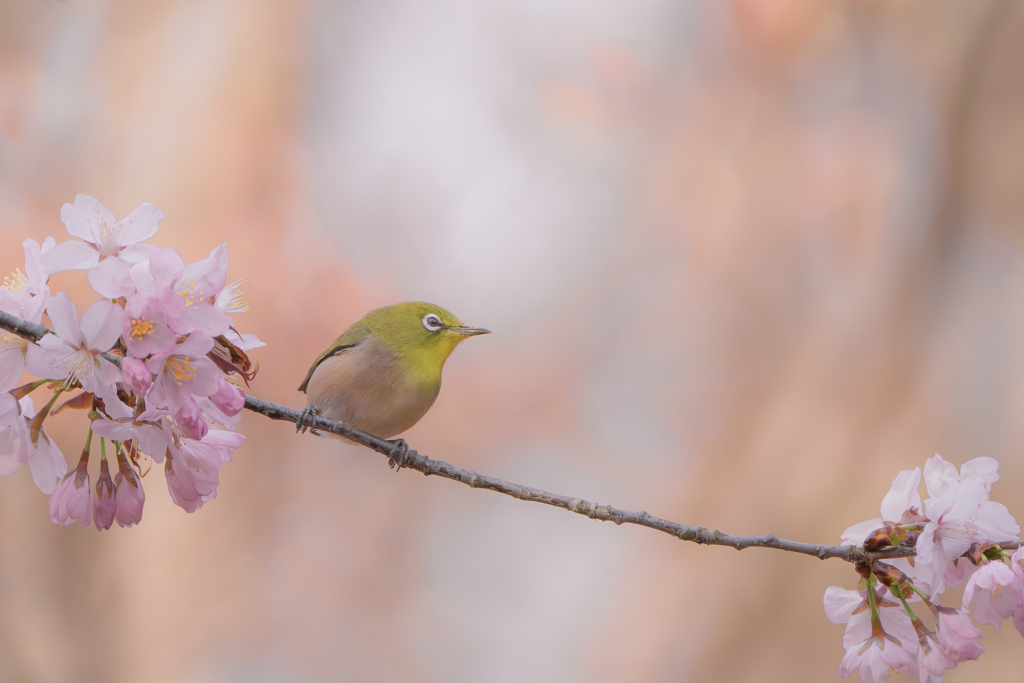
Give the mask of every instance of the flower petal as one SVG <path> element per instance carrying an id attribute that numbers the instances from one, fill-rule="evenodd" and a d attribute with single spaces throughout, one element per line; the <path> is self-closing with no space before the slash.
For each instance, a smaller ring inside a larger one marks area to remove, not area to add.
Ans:
<path id="1" fill-rule="evenodd" d="M 179 282 L 184 266 L 184 262 L 178 253 L 172 248 L 167 247 L 154 251 L 150 258 L 150 270 L 152 277 L 161 281 L 173 288 Z"/>
<path id="2" fill-rule="evenodd" d="M 121 321 L 123 314 L 123 310 L 120 306 L 102 298 L 83 311 L 81 318 L 81 331 L 84 343 L 90 349 L 103 352 L 107 351 L 114 345 L 121 334 Z"/>
<path id="3" fill-rule="evenodd" d="M 926 461 L 924 468 L 923 476 L 928 494 L 932 498 L 938 498 L 956 486 L 960 479 L 956 467 L 936 454 Z"/>
<path id="4" fill-rule="evenodd" d="M 91 423 L 94 434 L 103 438 L 119 441 L 127 441 L 132 439 L 133 435 L 128 424 L 115 422 L 105 419 L 98 419 Z"/>
<path id="5" fill-rule="evenodd" d="M 841 537 L 841 543 L 845 545 L 862 545 L 867 537 L 871 532 L 881 528 L 884 524 L 882 518 L 876 518 L 853 525 L 842 532 Z"/>
<path id="6" fill-rule="evenodd" d="M 55 488 L 58 480 L 67 473 L 67 463 L 56 444 L 52 442 L 46 434 L 41 434 L 38 443 L 38 447 L 28 463 L 34 483 L 42 493 L 49 495 Z"/>
<path id="7" fill-rule="evenodd" d="M 134 244 L 121 249 L 119 255 L 121 259 L 133 264 L 147 262 L 151 256 L 158 248 L 157 246 L 148 244 Z"/>
<path id="8" fill-rule="evenodd" d="M 66 203 L 61 208 L 61 219 L 64 223 L 69 234 L 91 243 L 97 244 L 101 243 L 101 237 L 98 233 L 99 224 L 104 223 L 112 227 L 118 224 L 113 215 L 96 197 L 77 193 L 74 204 Z"/>
<path id="9" fill-rule="evenodd" d="M 156 209 L 150 202 L 142 202 L 126 217 L 121 221 L 120 246 L 126 246 L 143 241 L 155 234 L 158 229 L 160 220 L 164 217 L 164 212 L 160 209 Z"/>
<path id="10" fill-rule="evenodd" d="M 131 277 L 131 270 L 132 264 L 118 257 L 107 257 L 89 270 L 88 277 L 90 285 L 97 293 L 106 298 L 112 299 L 131 296 L 135 291 L 135 286 Z"/>
<path id="11" fill-rule="evenodd" d="M 39 261 L 48 274 L 52 274 L 70 270 L 92 268 L 99 262 L 99 250 L 90 243 L 75 240 L 68 240 L 41 254 Z"/>
<path id="12" fill-rule="evenodd" d="M 980 478 L 985 483 L 987 488 L 999 479 L 998 471 L 999 465 L 998 461 L 990 457 L 980 457 L 971 460 L 963 464 L 960 469 L 960 477 L 961 481 L 973 476 Z"/>
<path id="13" fill-rule="evenodd" d="M 921 471 L 919 467 L 912 470 L 905 470 L 900 472 L 895 479 L 890 490 L 883 499 L 880 511 L 883 519 L 892 522 L 898 522 L 905 511 L 915 506 L 920 513 L 923 507 L 918 489 L 921 479 Z"/>
<path id="14" fill-rule="evenodd" d="M 82 341 L 77 310 L 76 306 L 69 298 L 65 292 L 59 292 L 52 297 L 47 305 L 47 312 L 53 324 L 53 328 L 62 341 L 74 348 L 80 348 Z"/>

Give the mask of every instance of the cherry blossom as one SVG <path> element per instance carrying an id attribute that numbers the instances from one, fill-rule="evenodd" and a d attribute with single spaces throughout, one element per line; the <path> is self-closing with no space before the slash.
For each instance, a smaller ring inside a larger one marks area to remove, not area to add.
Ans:
<path id="1" fill-rule="evenodd" d="M 1016 586 L 1016 578 L 1013 570 L 1002 561 L 988 561 L 970 577 L 966 584 L 963 595 L 963 610 L 970 608 L 976 621 L 980 624 L 991 624 L 1000 630 L 1002 621 L 1011 616 L 1021 608 L 1021 595 Z"/>
<path id="2" fill-rule="evenodd" d="M 141 243 L 155 234 L 164 213 L 147 202 L 140 203 L 125 219 L 119 220 L 95 197 L 78 193 L 73 204 L 65 203 L 61 210 L 61 218 L 69 234 L 82 241 L 71 240 L 57 245 L 42 255 L 41 262 L 50 274 L 73 269 L 89 269 L 88 278 L 93 289 L 102 296 L 110 299 L 130 296 L 135 290 L 130 273 L 132 265 L 147 259 L 155 247 Z"/>
<path id="3" fill-rule="evenodd" d="M 160 297 L 152 293 L 140 292 L 127 299 L 122 318 L 121 335 L 129 352 L 138 358 L 144 358 L 153 353 L 163 352 L 173 347 L 176 342 L 176 335 L 166 321 L 165 306 Z"/>
<path id="4" fill-rule="evenodd" d="M 34 407 L 30 397 L 23 397 L 19 402 L 9 393 L 0 393 L 0 475 L 8 476 L 28 464 L 33 481 L 43 494 L 51 494 L 58 479 L 64 476 L 67 471 L 67 464 L 62 453 L 46 432 L 45 427 L 41 427 L 37 439 L 37 443 L 33 445 L 27 420 L 35 415 Z"/>
<path id="5" fill-rule="evenodd" d="M 88 527 L 91 520 L 92 496 L 87 468 L 88 458 L 88 453 L 85 453 L 76 468 L 67 474 L 63 478 L 50 495 L 49 506 L 52 523 L 64 526 L 72 524 L 76 521 L 80 521 L 83 527 Z"/>
<path id="6" fill-rule="evenodd" d="M 193 332 L 188 338 L 168 351 L 155 354 L 147 361 L 147 367 L 156 377 L 150 392 L 156 407 L 164 407 L 171 413 L 177 413 L 192 396 L 207 397 L 217 392 L 220 372 L 215 363 L 205 356 L 213 348 L 213 338 L 198 332 Z"/>
<path id="7" fill-rule="evenodd" d="M 202 440 L 183 439 L 178 454 L 167 458 L 165 470 L 169 491 L 174 502 L 188 512 L 193 512 L 215 497 L 219 481 L 219 470 L 222 464 L 231 461 L 231 453 L 241 445 L 245 437 L 235 433 L 218 430 L 210 430 Z"/>
<path id="8" fill-rule="evenodd" d="M 1001 504 L 988 500 L 991 484 L 999 478 L 996 472 L 999 465 L 989 458 L 981 458 L 965 463 L 958 476 L 955 467 L 937 455 L 926 461 L 924 479 L 931 497 L 924 502 L 928 520 L 917 541 L 917 558 L 920 572 L 927 573 L 933 592 L 940 593 L 948 586 L 956 587 L 963 578 L 963 567 L 953 565 L 953 561 L 967 551 L 971 544 L 989 539 L 1008 540 L 1016 539 L 1020 529 L 1006 508 Z"/>
<path id="9" fill-rule="evenodd" d="M 859 670 L 861 680 L 867 683 L 882 683 L 888 681 L 891 672 L 895 671 L 908 673 L 912 676 L 918 675 L 915 655 L 904 648 L 899 640 L 885 634 L 871 636 L 862 642 L 849 647 L 840 665 L 839 673 L 842 678 L 848 678 L 854 670 Z"/>
<path id="10" fill-rule="evenodd" d="M 231 327 L 231 321 L 220 308 L 213 305 L 213 297 L 223 289 L 226 278 L 226 270 L 217 256 L 211 256 L 187 265 L 173 248 L 164 248 L 156 251 L 150 259 L 150 272 L 152 279 L 149 286 L 165 305 L 169 323 L 178 334 L 186 334 L 197 331 L 214 337 L 225 333 Z"/>
<path id="11" fill-rule="evenodd" d="M 979 641 L 982 636 L 982 631 L 975 626 L 971 618 L 966 612 L 948 607 L 937 606 L 935 616 L 935 627 L 938 640 L 957 661 L 963 661 L 977 659 L 985 650 L 980 646 Z"/>
<path id="12" fill-rule="evenodd" d="M 0 294 L 0 310 L 39 324 L 47 312 L 54 331 L 34 343 L 0 332 L 0 475 L 9 475 L 28 463 L 35 484 L 50 497 L 51 520 L 58 524 L 95 522 L 98 530 L 110 529 L 114 521 L 129 528 L 141 520 L 145 500 L 139 459 L 147 457 L 165 465 L 172 499 L 191 513 L 216 496 L 220 468 L 245 439 L 234 433 L 246 396 L 229 378 L 237 376 L 248 385 L 258 368 L 245 352 L 265 345 L 255 335 L 238 332 L 228 315 L 247 311 L 239 279 L 227 285 L 228 254 L 225 243 L 213 248 L 207 257 L 186 265 L 176 250 L 143 243 L 157 232 L 163 212 L 144 202 L 121 221 L 94 197 L 80 194 L 62 207 L 61 218 L 73 239 L 58 245 L 52 237 L 41 243 L 24 240 L 25 265 L 4 279 Z M 88 411 L 89 437 L 80 462 L 72 472 L 47 431 L 45 421 L 66 408 Z M 65 292 L 50 293 L 50 275 L 73 269 L 88 269 L 89 283 L 101 298 L 81 313 Z M 89 489 L 88 455 L 93 435 L 100 437 L 101 462 L 94 492 Z M 106 455 L 106 440 L 113 442 L 119 470 L 112 480 Z M 38 414 L 28 395 L 36 390 L 50 393 Z M 15 388 L 26 370 L 40 379 Z M 62 393 L 83 390 L 58 404 Z"/>
<path id="13" fill-rule="evenodd" d="M 213 297 L 214 304 L 218 309 L 227 314 L 232 314 L 248 312 L 250 308 L 243 298 L 246 293 L 240 288 L 246 281 L 242 279 L 240 279 L 226 286 Z"/>
<path id="14" fill-rule="evenodd" d="M 63 292 L 59 292 L 50 299 L 47 310 L 57 335 L 46 335 L 37 343 L 42 349 L 41 362 L 32 363 L 31 356 L 28 369 L 38 376 L 54 379 L 64 379 L 68 388 L 79 382 L 83 389 L 103 399 L 109 412 L 126 410 L 117 398 L 114 385 L 121 377 L 120 370 L 112 363 L 103 358 L 101 354 L 109 350 L 120 336 L 122 308 L 106 300 L 97 301 L 83 312 L 80 325 L 75 304 Z"/>
<path id="15" fill-rule="evenodd" d="M 19 268 L 10 277 L 6 277 L 0 290 L 0 309 L 29 321 L 40 323 L 50 296 L 50 290 L 46 284 L 48 277 L 39 262 L 39 253 L 53 246 L 53 238 L 47 238 L 41 246 L 33 240 L 27 239 L 22 243 L 26 256 L 24 274 Z M 37 353 L 39 348 L 27 340 L 4 331 L 0 331 L 0 391 L 7 391 L 17 384 L 25 368 L 27 355 Z"/>

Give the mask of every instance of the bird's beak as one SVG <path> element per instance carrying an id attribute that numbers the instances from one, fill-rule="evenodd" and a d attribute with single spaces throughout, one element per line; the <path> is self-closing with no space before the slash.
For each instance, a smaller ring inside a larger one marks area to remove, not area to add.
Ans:
<path id="1" fill-rule="evenodd" d="M 467 337 L 487 334 L 491 334 L 490 330 L 484 328 L 472 327 L 462 325 L 464 326 L 456 326 L 448 328 L 450 331 L 463 336 Z"/>

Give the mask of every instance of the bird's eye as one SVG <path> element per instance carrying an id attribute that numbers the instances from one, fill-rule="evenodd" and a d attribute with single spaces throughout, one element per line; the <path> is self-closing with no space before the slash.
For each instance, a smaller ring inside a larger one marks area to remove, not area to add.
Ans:
<path id="1" fill-rule="evenodd" d="M 422 320 L 423 326 L 429 331 L 434 332 L 441 329 L 442 325 L 440 318 L 435 314 L 431 313 L 426 315 Z"/>

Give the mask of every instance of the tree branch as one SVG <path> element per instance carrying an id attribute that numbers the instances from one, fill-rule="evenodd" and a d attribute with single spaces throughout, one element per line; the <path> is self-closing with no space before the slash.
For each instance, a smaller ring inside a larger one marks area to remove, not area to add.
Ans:
<path id="1" fill-rule="evenodd" d="M 700 544 L 726 546 L 741 550 L 751 547 L 773 548 L 817 557 L 821 559 L 840 558 L 849 562 L 875 561 L 915 555 L 914 548 L 897 547 L 871 552 L 856 546 L 836 546 L 806 543 L 780 539 L 773 535 L 735 535 L 700 527 L 684 525 L 654 516 L 644 511 L 622 510 L 609 505 L 601 505 L 582 499 L 554 493 L 506 481 L 457 467 L 444 461 L 432 459 L 409 448 L 401 466 L 418 471 L 427 476 L 439 476 L 476 488 L 492 490 L 520 500 L 545 504 L 597 520 L 648 527 L 683 540 Z M 314 429 L 338 435 L 391 458 L 394 450 L 394 443 L 355 428 L 344 422 L 316 416 L 310 426 Z M 246 394 L 245 408 L 270 418 L 296 424 L 302 412 Z M 33 342 L 52 332 L 49 328 L 0 311 L 0 327 Z M 1022 541 L 999 544 L 1006 549 L 1016 548 Z M 108 353 L 103 356 L 120 365 L 120 357 Z"/>

